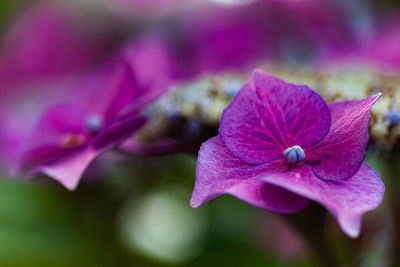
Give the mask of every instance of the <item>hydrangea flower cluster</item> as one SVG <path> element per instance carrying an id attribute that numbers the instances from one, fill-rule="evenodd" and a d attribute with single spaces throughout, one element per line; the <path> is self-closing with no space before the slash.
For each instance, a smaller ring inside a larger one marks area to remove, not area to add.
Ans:
<path id="1" fill-rule="evenodd" d="M 195 208 L 223 194 L 229 194 L 257 207 L 270 211 L 284 214 L 297 212 L 305 208 L 311 199 L 326 207 L 336 218 L 343 231 L 351 237 L 357 237 L 360 233 L 362 214 L 375 208 L 381 203 L 384 192 L 384 186 L 378 173 L 363 162 L 366 150 L 371 107 L 379 98 L 381 93 L 360 100 L 340 101 L 328 104 L 315 92 L 307 86 L 287 83 L 260 70 L 255 70 L 229 106 L 224 110 L 220 122 L 219 135 L 208 140 L 200 149 L 197 165 L 196 181 L 190 205 Z"/>

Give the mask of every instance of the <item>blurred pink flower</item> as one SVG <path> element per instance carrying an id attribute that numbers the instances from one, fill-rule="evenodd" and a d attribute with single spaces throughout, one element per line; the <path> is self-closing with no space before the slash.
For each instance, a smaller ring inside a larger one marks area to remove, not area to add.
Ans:
<path id="1" fill-rule="evenodd" d="M 120 62 L 108 73 L 102 73 L 98 75 L 107 75 L 106 78 L 101 77 L 99 81 L 90 81 L 84 86 L 96 86 L 92 88 L 81 87 L 81 96 L 85 101 L 68 102 L 49 107 L 41 116 L 33 128 L 22 139 L 22 143 L 15 164 L 18 172 L 27 172 L 31 175 L 40 172 L 45 173 L 57 180 L 71 190 L 75 188 L 82 174 L 88 165 L 96 156 L 130 136 L 144 124 L 146 120 L 140 113 L 144 103 L 137 92 L 139 86 L 135 80 L 135 75 L 127 62 Z"/>
<path id="2" fill-rule="evenodd" d="M 0 48 L 0 88 L 4 91 L 4 87 L 10 83 L 16 83 L 20 84 L 28 79 L 29 83 L 33 80 L 47 79 L 58 75 L 78 73 L 86 70 L 94 65 L 103 61 L 109 54 L 107 52 L 113 44 L 111 36 L 92 26 L 87 23 L 77 9 L 63 3 L 47 2 L 42 2 L 26 10 L 15 22 L 8 31 Z"/>
<path id="3" fill-rule="evenodd" d="M 391 71 L 400 71 L 400 21 L 397 16 L 391 17 L 387 19 L 380 23 L 375 30 L 373 35 L 368 43 L 364 43 L 361 49 L 362 51 L 362 58 L 366 61 L 384 70 Z"/>
<path id="4" fill-rule="evenodd" d="M 9 29 L 0 48 L 0 121 L 3 131 L 0 132 L 0 149 L 3 159 L 3 163 L 7 165 L 14 161 L 23 136 L 34 124 L 40 115 L 46 108 L 60 100 L 67 101 L 75 96 L 78 91 L 70 88 L 77 88 L 76 84 L 80 75 L 94 67 L 95 63 L 102 62 L 106 55 L 105 51 L 110 41 L 102 42 L 102 38 L 93 31 L 86 29 L 86 24 L 81 21 L 75 12 L 69 6 L 59 3 L 42 2 L 26 10 Z"/>
<path id="5" fill-rule="evenodd" d="M 0 134 L 0 151 L 3 165 L 10 171 L 32 175 L 42 171 L 60 182 L 69 189 L 74 189 L 87 166 L 99 154 L 125 140 L 143 125 L 146 120 L 142 113 L 147 104 L 167 90 L 169 83 L 168 69 L 172 66 L 167 51 L 156 37 L 146 36 L 139 40 L 126 44 L 124 48 L 115 53 L 111 50 L 105 55 L 96 53 L 103 50 L 104 43 L 96 43 L 97 38 L 92 38 L 74 19 L 69 22 L 70 17 L 66 16 L 68 10 L 56 5 L 41 4 L 28 11 L 22 19 L 6 38 L 5 45 L 0 58 L 0 124 L 3 130 Z M 78 26 L 70 32 L 68 31 L 73 25 Z"/>
<path id="6" fill-rule="evenodd" d="M 371 67 L 383 71 L 393 72 L 395 73 L 400 71 L 400 22 L 398 14 L 393 14 L 386 12 L 374 16 L 370 15 L 369 21 L 366 22 L 367 19 L 358 18 L 358 28 L 353 29 L 353 32 L 349 31 L 352 25 L 347 25 L 348 37 L 343 39 L 347 42 L 342 42 L 342 46 L 327 46 L 317 54 L 316 61 L 318 66 L 323 66 L 324 68 L 359 65 L 365 67 Z M 341 17 L 342 10 L 336 17 Z M 357 18 L 352 19 L 357 20 Z"/>
<path id="7" fill-rule="evenodd" d="M 269 24 L 268 9 L 258 9 L 259 5 L 249 5 L 249 6 L 229 8 L 225 7 L 217 7 L 213 6 L 182 17 L 178 30 L 181 39 L 184 43 L 184 60 L 192 60 L 186 63 L 194 73 L 215 72 L 223 70 L 242 70 L 254 67 L 254 65 L 266 60 L 274 54 L 274 50 L 271 46 L 275 43 L 274 39 L 276 36 L 272 33 L 273 25 Z"/>

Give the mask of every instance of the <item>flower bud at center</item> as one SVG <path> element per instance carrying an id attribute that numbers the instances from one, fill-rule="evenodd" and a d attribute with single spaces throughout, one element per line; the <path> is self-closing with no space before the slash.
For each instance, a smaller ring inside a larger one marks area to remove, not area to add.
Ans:
<path id="1" fill-rule="evenodd" d="M 103 125 L 103 119 L 100 115 L 94 114 L 92 114 L 86 118 L 86 129 L 91 133 L 96 133 L 100 131 L 102 129 Z"/>
<path id="2" fill-rule="evenodd" d="M 287 163 L 294 164 L 300 162 L 305 159 L 305 153 L 303 149 L 300 146 L 296 145 L 291 147 L 290 147 L 285 150 L 284 149 L 283 155 Z"/>

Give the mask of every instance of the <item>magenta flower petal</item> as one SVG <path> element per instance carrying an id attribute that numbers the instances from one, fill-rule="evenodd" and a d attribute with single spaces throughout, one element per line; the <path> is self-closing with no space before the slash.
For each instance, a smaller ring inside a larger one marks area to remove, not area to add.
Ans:
<path id="1" fill-rule="evenodd" d="M 218 135 L 204 143 L 199 153 L 196 182 L 192 196 L 191 203 L 191 207 L 196 208 L 209 201 L 223 194 L 230 194 L 250 204 L 266 210 L 281 213 L 287 213 L 299 211 L 308 206 L 308 200 L 279 187 L 272 185 L 261 180 L 260 178 L 271 173 L 271 167 L 267 164 L 253 166 L 244 164 L 238 159 L 232 156 L 222 143 Z"/>
<path id="2" fill-rule="evenodd" d="M 36 169 L 34 173 L 40 172 L 46 174 L 59 182 L 63 185 L 70 190 L 74 190 L 78 184 L 81 177 L 83 173 L 87 167 L 94 158 L 98 156 L 99 152 L 90 148 L 82 150 L 77 153 L 66 158 L 59 162 L 50 165 L 42 166 Z"/>
<path id="3" fill-rule="evenodd" d="M 86 116 L 85 111 L 78 107 L 74 105 L 66 104 L 58 104 L 60 105 L 55 105 L 47 109 L 42 115 L 32 131 L 29 136 L 30 141 L 36 141 L 37 144 L 41 140 L 51 139 L 55 137 L 59 137 L 61 133 L 62 134 L 85 134 L 84 124 L 84 120 Z"/>
<path id="4" fill-rule="evenodd" d="M 337 182 L 325 181 L 317 177 L 309 166 L 305 164 L 298 168 L 286 171 L 281 171 L 263 178 L 266 182 L 276 185 L 318 202 L 327 208 L 337 219 L 342 230 L 351 237 L 357 237 L 360 232 L 362 215 L 366 212 L 375 209 L 381 203 L 385 188 L 380 178 L 379 174 L 372 169 L 364 162 L 358 172 L 350 179 Z"/>
<path id="5" fill-rule="evenodd" d="M 42 115 L 39 120 L 30 132 L 24 136 L 19 149 L 18 159 L 11 168 L 13 172 L 25 170 L 39 165 L 55 161 L 60 157 L 67 155 L 75 151 L 85 143 L 87 138 L 83 126 L 83 120 L 85 117 L 83 110 L 71 105 L 57 105 L 47 109 Z"/>
<path id="6" fill-rule="evenodd" d="M 81 144 L 72 146 L 63 146 L 61 142 L 58 143 L 54 142 L 47 144 L 43 144 L 39 146 L 36 146 L 26 150 L 20 155 L 20 159 L 14 164 L 18 164 L 11 167 L 11 174 L 22 172 L 28 172 L 28 173 L 39 166 L 43 166 L 55 163 L 83 149 L 85 145 Z"/>
<path id="7" fill-rule="evenodd" d="M 75 73 L 87 69 L 100 61 L 106 56 L 112 42 L 101 36 L 99 31 L 89 26 L 84 20 L 78 9 L 74 9 L 73 6 L 61 1 L 39 1 L 41 2 L 28 8 L 16 21 L 10 28 L 5 37 L 0 53 L 0 79 L 1 83 L 31 81 L 67 73 Z"/>
<path id="8" fill-rule="evenodd" d="M 301 86 L 287 83 L 260 70 L 255 70 L 250 79 L 239 92 L 233 101 L 223 113 L 219 130 L 222 141 L 230 152 L 244 162 L 250 164 L 259 164 L 283 158 L 282 153 L 286 148 L 296 145 L 306 148 L 311 146 L 323 139 L 329 132 L 331 117 L 328 106 L 320 96 L 306 86 Z"/>
<path id="9" fill-rule="evenodd" d="M 93 141 L 93 145 L 97 148 L 109 148 L 114 145 L 116 145 L 130 137 L 146 123 L 147 119 L 146 117 L 138 114 L 134 116 L 130 116 L 125 118 L 117 118 L 117 120 L 108 127 L 101 132 Z"/>
<path id="10" fill-rule="evenodd" d="M 368 140 L 368 131 L 370 116 L 370 110 L 373 105 L 379 98 L 381 94 L 376 95 L 359 100 L 336 102 L 329 104 L 332 117 L 332 123 L 330 132 L 325 138 L 308 152 L 310 160 L 319 162 L 312 167 L 316 175 L 321 178 L 327 180 L 339 181 L 341 179 L 347 179 L 356 173 L 360 167 L 365 157 L 365 150 Z"/>
<path id="11" fill-rule="evenodd" d="M 102 94 L 101 98 L 104 103 L 104 109 L 102 112 L 104 115 L 105 123 L 111 123 L 121 111 L 122 111 L 128 106 L 133 103 L 135 96 L 136 90 L 139 90 L 139 87 L 137 83 L 136 78 L 130 66 L 127 62 L 123 61 L 115 68 L 117 69 L 113 72 L 106 88 Z"/>
<path id="12" fill-rule="evenodd" d="M 126 53 L 126 58 L 137 75 L 138 82 L 145 88 L 149 88 L 154 81 L 163 77 L 172 75 L 175 71 L 175 64 L 177 63 L 172 56 L 168 42 L 160 35 L 153 32 L 142 37 L 129 46 Z M 144 94 L 139 89 L 137 92 Z"/>
<path id="13" fill-rule="evenodd" d="M 378 25 L 372 35 L 367 42 L 361 42 L 354 54 L 360 54 L 362 60 L 363 60 L 370 64 L 372 63 L 373 67 L 380 69 L 384 71 L 397 73 L 400 69 L 400 52 L 398 48 L 400 44 L 400 22 L 398 14 L 394 13 L 395 14 L 385 14 L 382 18 L 380 25 Z"/>
<path id="14" fill-rule="evenodd" d="M 172 57 L 170 49 L 165 39 L 157 33 L 151 33 L 144 36 L 128 47 L 125 57 L 135 74 L 136 81 L 138 85 L 135 89 L 135 100 L 142 105 L 145 105 L 157 98 L 168 90 L 170 87 L 171 80 L 176 78 L 176 60 Z"/>

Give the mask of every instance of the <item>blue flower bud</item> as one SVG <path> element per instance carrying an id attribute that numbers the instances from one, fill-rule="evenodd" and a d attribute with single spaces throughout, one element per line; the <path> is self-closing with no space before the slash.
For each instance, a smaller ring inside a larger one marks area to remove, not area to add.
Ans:
<path id="1" fill-rule="evenodd" d="M 296 145 L 291 147 L 290 147 L 285 150 L 284 149 L 283 155 L 285 159 L 288 163 L 293 164 L 297 163 L 305 159 L 305 153 L 303 149 L 300 146 Z"/>
<path id="2" fill-rule="evenodd" d="M 86 118 L 86 129 L 91 133 L 96 133 L 100 131 L 103 127 L 103 118 L 100 116 L 96 114 L 92 114 Z"/>

